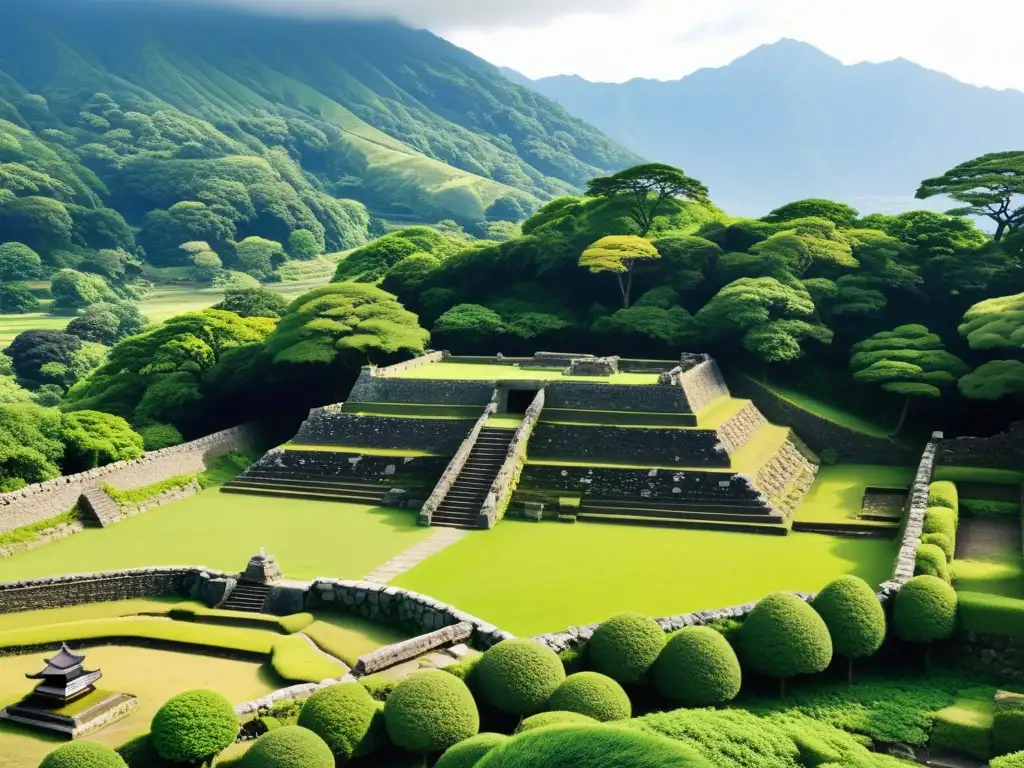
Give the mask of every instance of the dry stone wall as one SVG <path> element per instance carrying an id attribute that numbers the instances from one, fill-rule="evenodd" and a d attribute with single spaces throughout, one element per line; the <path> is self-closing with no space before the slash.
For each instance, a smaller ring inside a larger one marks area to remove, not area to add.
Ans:
<path id="1" fill-rule="evenodd" d="M 773 508 L 787 518 L 791 517 L 811 486 L 818 470 L 818 466 L 809 461 L 798 449 L 792 441 L 787 440 L 778 452 L 757 471 L 753 484 Z"/>
<path id="2" fill-rule="evenodd" d="M 611 385 L 604 383 L 554 381 L 546 386 L 547 407 L 555 409 L 580 409 L 642 412 L 651 413 L 689 413 L 693 410 L 682 387 L 661 385 Z"/>
<path id="3" fill-rule="evenodd" d="M 435 363 L 440 362 L 450 356 L 449 353 L 442 351 L 429 351 L 424 354 L 410 360 L 384 367 L 369 366 L 369 371 L 371 376 L 380 377 L 385 377 L 396 376 L 411 370 Z"/>
<path id="4" fill-rule="evenodd" d="M 419 457 L 381 456 L 352 453 L 321 451 L 307 451 L 276 448 L 269 451 L 248 469 L 252 470 L 295 473 L 358 481 L 379 481 L 398 486 L 408 479 L 416 481 L 416 485 L 428 484 L 432 487 L 446 467 L 450 457 L 443 456 Z"/>
<path id="5" fill-rule="evenodd" d="M 420 451 L 451 455 L 456 451 L 474 424 L 473 420 L 457 419 L 429 419 L 366 415 L 358 415 L 320 410 L 311 414 L 302 425 L 292 441 L 298 444 L 315 445 L 332 445 L 399 450 Z"/>
<path id="6" fill-rule="evenodd" d="M 147 453 L 139 459 L 119 462 L 85 472 L 31 485 L 17 491 L 0 495 L 0 533 L 8 531 L 55 517 L 71 509 L 85 491 L 109 484 L 121 490 L 134 489 L 160 482 L 176 476 L 201 472 L 205 469 L 205 459 L 233 450 L 250 450 L 257 442 L 257 433 L 254 427 L 240 426 L 204 437 L 181 445 Z"/>
<path id="7" fill-rule="evenodd" d="M 733 454 L 745 445 L 768 422 L 757 408 L 751 403 L 742 408 L 725 422 L 716 429 L 718 438 L 728 451 Z"/>
<path id="8" fill-rule="evenodd" d="M 679 376 L 679 383 L 684 391 L 692 411 L 696 412 L 717 400 L 723 397 L 728 397 L 730 393 L 716 362 L 706 354 L 700 363 L 682 372 Z"/>
<path id="9" fill-rule="evenodd" d="M 539 423 L 534 431 L 530 443 L 530 457 L 538 459 L 592 460 L 599 463 L 608 461 L 716 468 L 729 468 L 730 456 L 713 430 L 695 430 L 591 426 Z"/>
<path id="10" fill-rule="evenodd" d="M 960 437 L 942 442 L 936 461 L 941 465 L 980 467 L 1014 470 L 1020 470 L 1024 465 L 1024 421 L 1018 421 L 1011 424 L 1007 431 L 988 437 Z"/>
<path id="11" fill-rule="evenodd" d="M 463 470 L 489 418 L 497 409 L 496 403 L 492 401 L 485 409 L 483 413 L 467 434 L 419 512 L 419 523 L 428 525 Z M 496 400 L 497 392 L 493 395 Z"/>
<path id="12" fill-rule="evenodd" d="M 487 406 L 495 386 L 494 382 L 454 381 L 422 379 L 407 379 L 372 376 L 368 370 L 364 368 L 347 398 L 351 402 L 412 403 L 452 405 Z"/>

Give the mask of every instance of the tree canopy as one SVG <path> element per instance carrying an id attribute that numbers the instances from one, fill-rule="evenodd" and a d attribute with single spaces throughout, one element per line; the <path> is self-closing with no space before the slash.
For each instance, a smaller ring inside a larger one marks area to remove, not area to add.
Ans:
<path id="1" fill-rule="evenodd" d="M 1019 349 L 1024 346 L 1024 293 L 993 298 L 977 303 L 968 309 L 958 330 L 961 336 L 965 337 L 972 349 L 983 350 L 1006 348 Z"/>
<path id="2" fill-rule="evenodd" d="M 675 198 L 683 198 L 700 202 L 708 202 L 708 189 L 698 180 L 689 177 L 681 170 L 668 165 L 654 163 L 636 166 L 613 175 L 592 179 L 587 185 L 587 195 L 594 197 L 616 197 L 622 195 L 630 196 L 633 200 L 630 215 L 638 228 L 640 237 L 646 237 L 653 226 L 655 218 L 666 201 Z"/>
<path id="3" fill-rule="evenodd" d="M 633 278 L 633 268 L 637 262 L 658 259 L 660 255 L 656 247 L 643 237 L 625 235 L 623 236 L 607 236 L 590 245 L 582 254 L 579 260 L 579 266 L 586 268 L 595 274 L 609 272 L 616 276 L 625 309 L 629 309 Z"/>

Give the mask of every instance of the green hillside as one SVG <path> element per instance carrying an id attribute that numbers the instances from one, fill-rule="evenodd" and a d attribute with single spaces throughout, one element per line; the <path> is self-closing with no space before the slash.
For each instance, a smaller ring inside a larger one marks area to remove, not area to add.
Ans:
<path id="1" fill-rule="evenodd" d="M 232 244 L 256 235 L 283 244 L 294 229 L 310 230 L 321 252 L 348 249 L 367 241 L 372 215 L 455 221 L 520 220 L 548 199 L 582 186 L 590 176 L 631 164 L 636 157 L 546 99 L 508 82 L 494 67 L 428 33 L 385 22 L 318 22 L 252 16 L 236 11 L 172 7 L 168 4 L 88 3 L 44 0 L 3 9 L 0 77 L 0 241 L 19 241 L 35 249 L 51 267 L 76 267 L 75 249 L 124 248 L 162 266 L 190 263 L 177 246 L 186 241 L 206 242 L 231 267 Z"/>

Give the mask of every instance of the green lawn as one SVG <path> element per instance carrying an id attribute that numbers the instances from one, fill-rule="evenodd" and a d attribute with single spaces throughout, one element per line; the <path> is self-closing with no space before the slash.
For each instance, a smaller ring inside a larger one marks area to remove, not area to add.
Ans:
<path id="1" fill-rule="evenodd" d="M 276 499 L 249 495 L 222 494 L 211 488 L 185 500 L 123 521 L 107 529 L 91 529 L 54 543 L 0 560 L 0 581 L 156 565 L 201 565 L 237 573 L 262 546 L 276 557 L 287 577 L 306 579 L 322 576 L 359 578 L 432 533 L 428 528 L 417 526 L 415 512 L 332 502 Z"/>
<path id="2" fill-rule="evenodd" d="M 601 620 L 618 611 L 635 610 L 659 616 L 733 605 L 758 598 L 773 590 L 816 591 L 837 575 L 854 573 L 876 585 L 889 577 L 898 542 L 892 540 L 835 538 L 816 534 L 791 534 L 784 537 L 679 529 L 585 523 L 529 522 L 506 520 L 490 531 L 474 532 L 395 579 L 394 584 L 429 595 L 493 623 L 517 635 L 531 635 Z"/>
<path id="3" fill-rule="evenodd" d="M 6 348 L 19 333 L 28 330 L 61 330 L 67 325 L 71 318 L 67 316 L 56 316 L 39 313 L 13 315 L 0 314 L 0 350 Z"/>
<path id="4" fill-rule="evenodd" d="M 261 663 L 177 652 L 125 646 L 103 646 L 87 650 L 87 669 L 99 668 L 104 674 L 100 684 L 104 689 L 137 695 L 139 704 L 130 716 L 91 735 L 89 739 L 114 747 L 148 730 L 153 715 L 168 698 L 185 691 L 200 688 L 218 690 L 236 704 L 261 696 L 285 684 Z M 0 751 L 4 768 L 35 768 L 46 754 L 64 740 L 12 724 L 0 723 Z M 16 701 L 31 689 L 32 683 L 23 676 L 42 668 L 44 657 L 52 656 L 51 652 L 14 656 L 0 656 L 0 707 Z"/>
<path id="5" fill-rule="evenodd" d="M 782 399 L 814 415 L 860 433 L 882 438 L 889 438 L 892 429 L 828 403 L 821 401 L 802 393 L 773 384 L 758 382 L 762 386 L 768 389 Z"/>
<path id="6" fill-rule="evenodd" d="M 583 381 L 630 385 L 652 385 L 657 383 L 659 374 L 633 373 L 620 373 L 605 377 L 585 376 L 563 376 L 561 368 L 520 368 L 516 366 L 481 363 L 468 363 L 438 362 L 411 369 L 396 376 L 395 378 L 486 381 L 497 380 L 534 380 Z"/>
<path id="7" fill-rule="evenodd" d="M 956 466 L 940 465 L 935 467 L 933 479 L 937 481 L 941 480 L 945 481 L 1015 485 L 1024 483 L 1024 472 L 1011 470 Z"/>
<path id="8" fill-rule="evenodd" d="M 904 488 L 910 488 L 916 471 L 912 468 L 850 464 L 840 464 L 821 467 L 811 488 L 796 511 L 794 520 L 804 522 L 838 522 L 854 519 L 860 514 L 864 491 L 866 486 Z"/>
<path id="9" fill-rule="evenodd" d="M 957 591 L 982 593 L 1020 599 L 1024 597 L 1024 557 L 1019 539 L 994 540 L 990 541 L 990 549 L 984 556 L 964 558 L 957 556 L 951 566 Z"/>

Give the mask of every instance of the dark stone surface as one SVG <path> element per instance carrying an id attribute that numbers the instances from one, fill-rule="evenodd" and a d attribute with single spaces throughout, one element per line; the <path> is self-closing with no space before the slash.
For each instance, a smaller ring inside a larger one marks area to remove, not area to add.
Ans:
<path id="1" fill-rule="evenodd" d="M 1024 466 L 1024 421 L 1018 421 L 1011 424 L 1007 431 L 986 438 L 962 437 L 943 441 L 939 452 L 938 463 L 947 465 L 1019 470 Z"/>
<path id="2" fill-rule="evenodd" d="M 490 402 L 494 388 L 494 382 L 485 382 L 428 380 L 373 377 L 365 369 L 353 387 L 348 399 L 353 402 L 412 403 L 455 405 L 477 405 L 482 408 Z"/>
<path id="3" fill-rule="evenodd" d="M 531 458 L 611 461 L 672 466 L 727 468 L 731 465 L 729 454 L 721 444 L 715 431 L 562 425 L 547 424 L 542 422 L 536 428 L 530 441 L 529 452 Z"/>
<path id="4" fill-rule="evenodd" d="M 473 426 L 476 420 L 450 419 L 428 419 L 349 414 L 337 412 L 321 412 L 313 413 L 303 424 L 292 441 L 299 444 L 326 445 L 418 451 L 424 451 L 440 454 L 454 454 Z"/>
<path id="5" fill-rule="evenodd" d="M 401 486 L 407 477 L 416 479 L 415 488 L 425 484 L 432 486 L 444 471 L 452 456 L 424 457 L 390 457 L 337 452 L 284 450 L 276 449 L 267 453 L 249 469 L 322 476 L 326 478 L 357 481 L 379 481 Z"/>
<path id="6" fill-rule="evenodd" d="M 564 382 L 555 380 L 546 386 L 547 400 L 546 407 L 576 409 L 634 411 L 656 413 L 690 413 L 691 409 L 685 393 L 681 387 L 655 385 L 611 385 L 606 383 L 574 382 Z"/>
<path id="7" fill-rule="evenodd" d="M 574 492 L 587 496 L 661 498 L 675 502 L 690 500 L 712 502 L 755 501 L 760 497 L 743 476 L 725 473 L 668 471 L 655 469 L 643 470 L 570 466 L 535 465 L 527 464 L 519 485 L 521 491 L 540 489 Z"/>
<path id="8" fill-rule="evenodd" d="M 190 597 L 198 583 L 200 569 L 152 568 L 78 576 L 68 576 L 0 584 L 0 613 L 63 607 L 72 605 L 146 597 Z"/>
<path id="9" fill-rule="evenodd" d="M 1011 683 L 1018 685 L 1024 683 L 1024 639 L 982 635 L 971 632 L 959 632 L 951 644 L 951 654 L 957 668 L 981 677 L 997 680 L 1002 684 Z"/>

